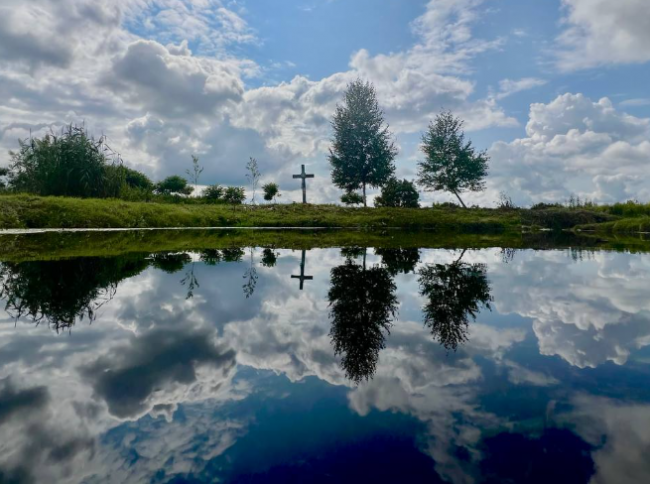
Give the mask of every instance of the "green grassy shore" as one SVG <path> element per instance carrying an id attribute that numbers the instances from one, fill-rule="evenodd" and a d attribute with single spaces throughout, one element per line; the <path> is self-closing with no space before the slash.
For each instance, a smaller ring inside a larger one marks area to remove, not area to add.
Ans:
<path id="1" fill-rule="evenodd" d="M 54 260 L 81 257 L 110 257 L 132 253 L 179 252 L 202 251 L 208 249 L 255 247 L 298 250 L 304 249 L 349 247 L 455 249 L 477 249 L 497 247 L 506 249 L 533 249 L 537 250 L 569 248 L 577 251 L 594 249 L 633 252 L 650 252 L 650 242 L 638 237 L 604 237 L 593 235 L 581 236 L 568 232 L 543 232 L 487 234 L 436 233 L 424 230 L 414 232 L 403 230 L 368 231 L 362 230 L 221 230 L 193 229 L 189 230 L 138 230 L 107 232 L 51 232 L 20 234 L 0 234 L 0 261 Z"/>
<path id="2" fill-rule="evenodd" d="M 304 228 L 323 227 L 330 228 L 383 229 L 392 228 L 423 229 L 457 233 L 489 233 L 520 232 L 524 229 L 569 229 L 579 226 L 591 228 L 598 224 L 617 222 L 621 217 L 596 209 L 553 207 L 539 210 L 521 209 L 495 209 L 475 208 L 463 209 L 449 206 L 415 209 L 373 208 L 352 208 L 330 205 L 305 205 L 299 204 L 238 206 L 234 209 L 228 205 L 128 202 L 110 199 L 87 199 L 22 195 L 2 195 L 0 199 L 0 229 L 55 228 L 157 228 L 180 227 L 265 227 L 270 228 L 289 227 Z"/>

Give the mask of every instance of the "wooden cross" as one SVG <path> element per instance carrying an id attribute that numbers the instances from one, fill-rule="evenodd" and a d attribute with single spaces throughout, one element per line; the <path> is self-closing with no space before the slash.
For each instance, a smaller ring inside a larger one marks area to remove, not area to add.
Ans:
<path id="1" fill-rule="evenodd" d="M 301 259 L 300 270 L 301 274 L 299 276 L 297 275 L 292 275 L 291 278 L 294 279 L 300 279 L 300 290 L 303 290 L 305 280 L 313 280 L 313 276 L 306 276 L 304 273 L 306 260 L 306 251 L 302 249 L 302 255 Z"/>
<path id="2" fill-rule="evenodd" d="M 306 174 L 305 169 L 305 164 L 301 165 L 301 174 L 293 175 L 293 179 L 301 178 L 302 180 L 303 205 L 307 203 L 306 198 L 306 179 L 309 178 L 314 178 L 315 174 Z"/>

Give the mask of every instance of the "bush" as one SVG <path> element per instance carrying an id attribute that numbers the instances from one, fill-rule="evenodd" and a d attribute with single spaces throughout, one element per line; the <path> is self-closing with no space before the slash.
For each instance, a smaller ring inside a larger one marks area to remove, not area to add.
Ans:
<path id="1" fill-rule="evenodd" d="M 349 206 L 352 205 L 359 205 L 363 203 L 363 198 L 360 194 L 351 191 L 346 193 L 342 195 L 340 199 L 342 203 Z"/>
<path id="2" fill-rule="evenodd" d="M 9 172 L 8 168 L 2 167 L 0 167 L 0 190 L 4 190 L 6 187 L 6 181 L 2 179 L 8 177 Z"/>
<path id="3" fill-rule="evenodd" d="M 226 187 L 224 195 L 224 201 L 229 204 L 233 206 L 233 210 L 236 205 L 241 205 L 245 199 L 245 191 L 243 187 Z"/>
<path id="4" fill-rule="evenodd" d="M 189 196 L 193 191 L 193 187 L 187 185 L 187 180 L 179 176 L 174 175 L 166 178 L 160 182 L 156 186 L 156 192 L 160 194 L 167 195 L 176 194 L 185 195 Z"/>
<path id="5" fill-rule="evenodd" d="M 224 188 L 217 184 L 209 186 L 204 190 L 203 194 L 203 198 L 211 202 L 217 202 L 222 201 L 224 194 Z"/>
<path id="6" fill-rule="evenodd" d="M 499 199 L 497 202 L 497 209 L 504 211 L 516 210 L 517 207 L 512 200 L 506 193 L 502 191 L 499 195 Z"/>
<path id="7" fill-rule="evenodd" d="M 42 139 L 32 138 L 19 141 L 19 152 L 10 152 L 9 184 L 14 190 L 43 195 L 86 197 L 117 197 L 121 188 L 121 174 L 111 169 L 104 154 L 103 139 L 96 140 L 88 135 L 83 127 L 69 125 L 58 136 L 52 133 L 45 135 Z"/>
<path id="8" fill-rule="evenodd" d="M 419 194 L 413 183 L 405 179 L 400 181 L 394 178 L 387 182 L 383 188 L 379 197 L 376 197 L 374 202 L 376 207 L 391 207 L 414 208 L 419 208 Z"/>
<path id="9" fill-rule="evenodd" d="M 278 184 L 274 183 L 270 183 L 263 185 L 263 187 L 262 188 L 264 192 L 264 200 L 269 201 L 274 200 L 276 196 L 280 196 L 279 193 L 279 188 Z"/>

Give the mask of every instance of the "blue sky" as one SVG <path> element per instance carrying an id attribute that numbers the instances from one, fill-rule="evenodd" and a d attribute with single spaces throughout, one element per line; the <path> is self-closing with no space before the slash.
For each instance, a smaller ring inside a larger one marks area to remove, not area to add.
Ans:
<path id="1" fill-rule="evenodd" d="M 420 135 L 440 109 L 450 109 L 465 120 L 468 134 L 478 148 L 487 150 L 492 159 L 487 191 L 467 196 L 471 203 L 492 204 L 503 190 L 520 204 L 564 200 L 573 194 L 603 202 L 650 198 L 647 180 L 650 155 L 650 95 L 646 89 L 650 71 L 650 11 L 643 0 L 406 0 L 285 0 L 64 0 L 6 1 L 0 7 L 0 164 L 8 164 L 7 150 L 16 147 L 18 138 L 82 120 L 95 134 L 106 134 L 128 163 L 156 179 L 184 172 L 194 152 L 206 166 L 201 184 L 245 184 L 244 167 L 249 156 L 258 157 L 265 181 L 279 181 L 286 202 L 299 201 L 299 186 L 289 176 L 304 162 L 318 176 L 312 183 L 312 202 L 336 202 L 341 192 L 330 184 L 327 152 L 331 135 L 329 120 L 348 83 L 359 76 L 374 83 L 399 149 L 397 174 L 409 178 L 416 177 Z M 421 193 L 425 203 L 451 200 L 447 193 Z"/>

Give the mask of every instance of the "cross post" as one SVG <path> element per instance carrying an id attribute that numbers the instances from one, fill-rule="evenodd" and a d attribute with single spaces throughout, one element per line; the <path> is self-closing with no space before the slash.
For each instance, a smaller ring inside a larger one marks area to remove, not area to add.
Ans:
<path id="1" fill-rule="evenodd" d="M 300 275 L 292 275 L 291 278 L 294 279 L 299 279 L 300 281 L 300 289 L 302 292 L 304 285 L 304 281 L 307 280 L 313 280 L 313 276 L 307 276 L 304 274 L 306 261 L 306 251 L 302 249 L 302 254 L 300 268 Z"/>
<path id="2" fill-rule="evenodd" d="M 301 186 L 302 184 L 303 204 L 307 204 L 306 194 L 306 179 L 309 178 L 314 178 L 315 174 L 306 174 L 305 169 L 305 164 L 301 165 L 301 173 L 293 176 L 294 179 L 298 179 L 298 178 L 302 179 Z"/>

